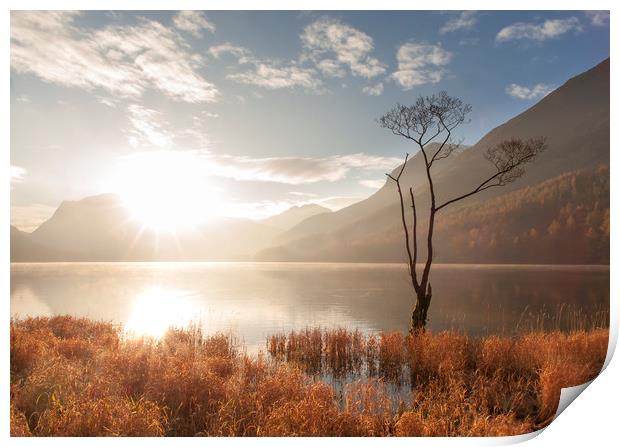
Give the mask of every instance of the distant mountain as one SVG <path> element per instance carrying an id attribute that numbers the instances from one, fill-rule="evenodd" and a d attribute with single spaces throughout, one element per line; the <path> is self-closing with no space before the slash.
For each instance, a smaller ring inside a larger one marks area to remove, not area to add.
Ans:
<path id="1" fill-rule="evenodd" d="M 482 155 L 488 147 L 510 137 L 547 136 L 548 148 L 519 180 L 502 188 L 492 188 L 442 211 L 438 217 L 435 242 L 438 262 L 605 263 L 609 261 L 609 238 L 610 74 L 609 58 L 587 72 L 573 78 L 526 111 L 491 131 L 476 144 L 434 165 L 433 170 L 439 203 L 471 189 L 492 170 Z M 339 261 L 365 262 L 401 261 L 405 259 L 398 201 L 393 182 L 387 183 L 367 199 L 335 212 L 325 212 L 316 207 L 293 209 L 262 222 L 239 219 L 220 219 L 174 234 L 158 234 L 132 221 L 117 196 L 108 194 L 62 203 L 52 217 L 33 232 L 28 234 L 11 226 L 11 261 L 118 261 L 189 260 Z M 402 180 L 403 187 L 414 187 L 421 232 L 428 204 L 428 189 L 419 153 L 408 161 Z"/>
<path id="2" fill-rule="evenodd" d="M 10 253 L 11 261 L 16 262 L 56 261 L 61 261 L 72 257 L 66 250 L 57 250 L 38 243 L 33 240 L 30 233 L 24 232 L 13 226 L 10 226 Z"/>
<path id="3" fill-rule="evenodd" d="M 294 206 L 279 214 L 262 220 L 262 223 L 277 228 L 284 230 L 287 230 L 295 226 L 307 218 L 317 215 L 331 212 L 331 210 L 317 204 L 306 204 L 308 205 Z"/>
<path id="4" fill-rule="evenodd" d="M 529 168 L 522 178 L 502 188 L 492 188 L 459 203 L 459 208 L 484 203 L 489 200 L 527 187 L 531 187 L 569 172 L 609 165 L 610 135 L 609 103 L 610 99 L 609 58 L 595 67 L 570 80 L 529 109 L 488 133 L 477 144 L 435 165 L 433 171 L 439 203 L 471 189 L 490 173 L 492 168 L 483 157 L 484 151 L 490 146 L 510 137 L 524 137 L 547 136 L 548 148 Z M 288 260 L 323 261 L 400 261 L 404 259 L 404 248 L 387 253 L 381 248 L 390 240 L 400 238 L 402 229 L 399 225 L 399 210 L 394 183 L 387 182 L 382 188 L 369 198 L 344 209 L 328 214 L 311 217 L 280 236 L 277 245 L 257 254 L 257 260 L 283 261 Z M 413 186 L 415 193 L 420 222 L 426 219 L 424 210 L 428 209 L 428 189 L 419 152 L 408 161 L 402 180 L 404 187 Z M 448 208 L 438 216 L 438 225 L 453 209 Z M 473 256 L 461 258 L 463 262 L 472 262 Z M 584 254 L 578 262 L 589 262 Z"/>
<path id="5" fill-rule="evenodd" d="M 105 194 L 74 201 L 64 201 L 52 216 L 30 234 L 11 227 L 11 261 L 140 261 L 209 260 L 231 261 L 250 260 L 257 250 L 270 246 L 280 230 L 264 224 L 244 219 L 218 219 L 200 226 L 175 233 L 156 233 L 131 220 L 119 197 L 113 194 Z"/>

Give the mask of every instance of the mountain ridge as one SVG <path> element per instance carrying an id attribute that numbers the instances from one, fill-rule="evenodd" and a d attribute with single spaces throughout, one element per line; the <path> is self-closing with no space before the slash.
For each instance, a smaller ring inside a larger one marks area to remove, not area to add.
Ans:
<path id="1" fill-rule="evenodd" d="M 11 227 L 11 260 L 96 260 L 241 260 L 284 261 L 301 258 L 314 261 L 335 260 L 381 260 L 371 250 L 379 250 L 383 241 L 397 253 L 391 260 L 401 260 L 403 248 L 387 242 L 400 239 L 399 206 L 394 183 L 387 181 L 382 187 L 366 199 L 334 212 L 322 212 L 318 205 L 303 209 L 303 214 L 293 209 L 283 212 L 285 224 L 277 225 L 278 215 L 258 222 L 236 219 L 209 223 L 177 235 L 162 237 L 132 221 L 121 205 L 119 197 L 108 193 L 79 200 L 62 202 L 51 218 L 30 234 Z M 562 175 L 609 165 L 609 58 L 594 67 L 572 78 L 528 109 L 490 131 L 476 143 L 433 166 L 438 203 L 469 189 L 488 173 L 490 168 L 482 156 L 486 148 L 509 137 L 529 138 L 541 135 L 547 137 L 549 147 L 519 180 L 503 188 L 493 188 L 449 208 L 454 211 L 486 203 L 519 190 L 538 185 Z M 428 206 L 428 189 L 419 151 L 409 159 L 402 178 L 403 188 L 413 187 L 420 221 L 424 221 Z M 286 254 L 299 252 L 301 246 L 307 251 L 302 257 L 297 253 L 291 258 Z M 442 214 L 437 225 L 442 225 Z"/>

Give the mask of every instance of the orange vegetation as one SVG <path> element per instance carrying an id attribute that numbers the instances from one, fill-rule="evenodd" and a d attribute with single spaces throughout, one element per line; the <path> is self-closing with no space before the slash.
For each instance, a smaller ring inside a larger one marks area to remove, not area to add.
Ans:
<path id="1" fill-rule="evenodd" d="M 556 411 L 560 388 L 580 384 L 597 376 L 607 352 L 607 329 L 570 333 L 533 333 L 515 337 L 473 338 L 450 332 L 411 337 L 391 332 L 369 337 L 357 331 L 311 329 L 270 337 L 267 343 L 268 357 L 243 355 L 230 337 L 220 334 L 205 337 L 198 328 L 172 329 L 161 339 L 126 339 L 121 329 L 107 323 L 69 317 L 55 317 L 11 321 L 11 435 L 16 436 L 193 436 L 390 436 L 489 436 L 525 433 L 548 424 Z M 405 387 L 407 393 L 393 394 L 396 386 Z"/>

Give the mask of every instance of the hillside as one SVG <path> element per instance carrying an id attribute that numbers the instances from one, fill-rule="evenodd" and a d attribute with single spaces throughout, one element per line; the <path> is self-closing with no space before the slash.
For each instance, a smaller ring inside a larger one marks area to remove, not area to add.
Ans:
<path id="1" fill-rule="evenodd" d="M 437 217 L 435 239 L 435 261 L 446 263 L 542 263 L 565 264 L 609 264 L 609 236 L 610 232 L 609 197 L 609 170 L 607 166 L 566 173 L 531 187 L 527 187 L 481 203 L 475 203 L 443 212 Z M 282 247 L 267 249 L 259 254 L 261 260 L 286 259 L 296 261 L 360 261 L 403 262 L 405 258 L 402 228 L 398 209 L 390 208 L 391 214 L 382 215 L 383 225 L 376 231 L 353 232 L 348 228 L 320 237 L 308 237 Z M 426 231 L 426 225 L 420 225 L 418 235 Z M 422 259 L 425 259 L 425 249 L 421 249 Z M 324 247 L 339 247 L 329 250 Z M 346 250 L 339 250 L 345 244 Z"/>
<path id="2" fill-rule="evenodd" d="M 526 111 L 491 131 L 473 146 L 433 166 L 437 194 L 439 203 L 471 188 L 492 171 L 483 154 L 486 148 L 513 136 L 525 138 L 539 136 L 547 137 L 548 148 L 519 180 L 502 188 L 493 188 L 461 202 L 460 206 L 478 204 L 514 191 L 533 186 L 566 173 L 609 164 L 609 58 L 592 69 L 571 79 Z M 278 238 L 278 245 L 258 254 L 257 259 L 277 261 L 296 260 L 333 261 L 340 260 L 379 261 L 404 259 L 404 252 L 400 250 L 394 254 L 385 252 L 383 242 L 400 237 L 397 197 L 393 183 L 386 183 L 380 190 L 366 200 L 331 214 L 315 216 L 304 221 Z M 424 210 L 428 209 L 428 189 L 422 171 L 420 155 L 416 154 L 407 164 L 402 181 L 404 187 L 414 187 L 421 222 L 425 219 Z"/>
<path id="3" fill-rule="evenodd" d="M 279 214 L 262 220 L 262 223 L 283 230 L 288 230 L 299 224 L 301 222 L 313 216 L 331 212 L 331 210 L 317 204 L 306 204 L 308 205 L 294 206 Z"/>

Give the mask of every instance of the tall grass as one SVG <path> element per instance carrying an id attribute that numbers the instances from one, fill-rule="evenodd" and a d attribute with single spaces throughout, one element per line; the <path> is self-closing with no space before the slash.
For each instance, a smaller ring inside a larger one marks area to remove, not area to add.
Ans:
<path id="1" fill-rule="evenodd" d="M 555 412 L 561 387 L 575 385 L 594 378 L 603 364 L 607 347 L 607 330 L 578 331 L 570 334 L 537 332 L 514 337 L 471 338 L 457 333 L 424 334 L 413 338 L 395 332 L 366 336 L 358 331 L 309 329 L 268 338 L 266 355 L 246 356 L 230 337 L 220 334 L 205 336 L 199 328 L 171 329 L 160 339 L 126 339 L 121 329 L 110 324 L 69 317 L 53 317 L 11 321 L 11 435 L 16 436 L 364 436 L 506 435 L 529 432 L 550 422 Z M 395 403 L 392 386 L 405 378 L 405 394 Z M 350 379 L 341 391 L 325 380 L 326 376 Z"/>

